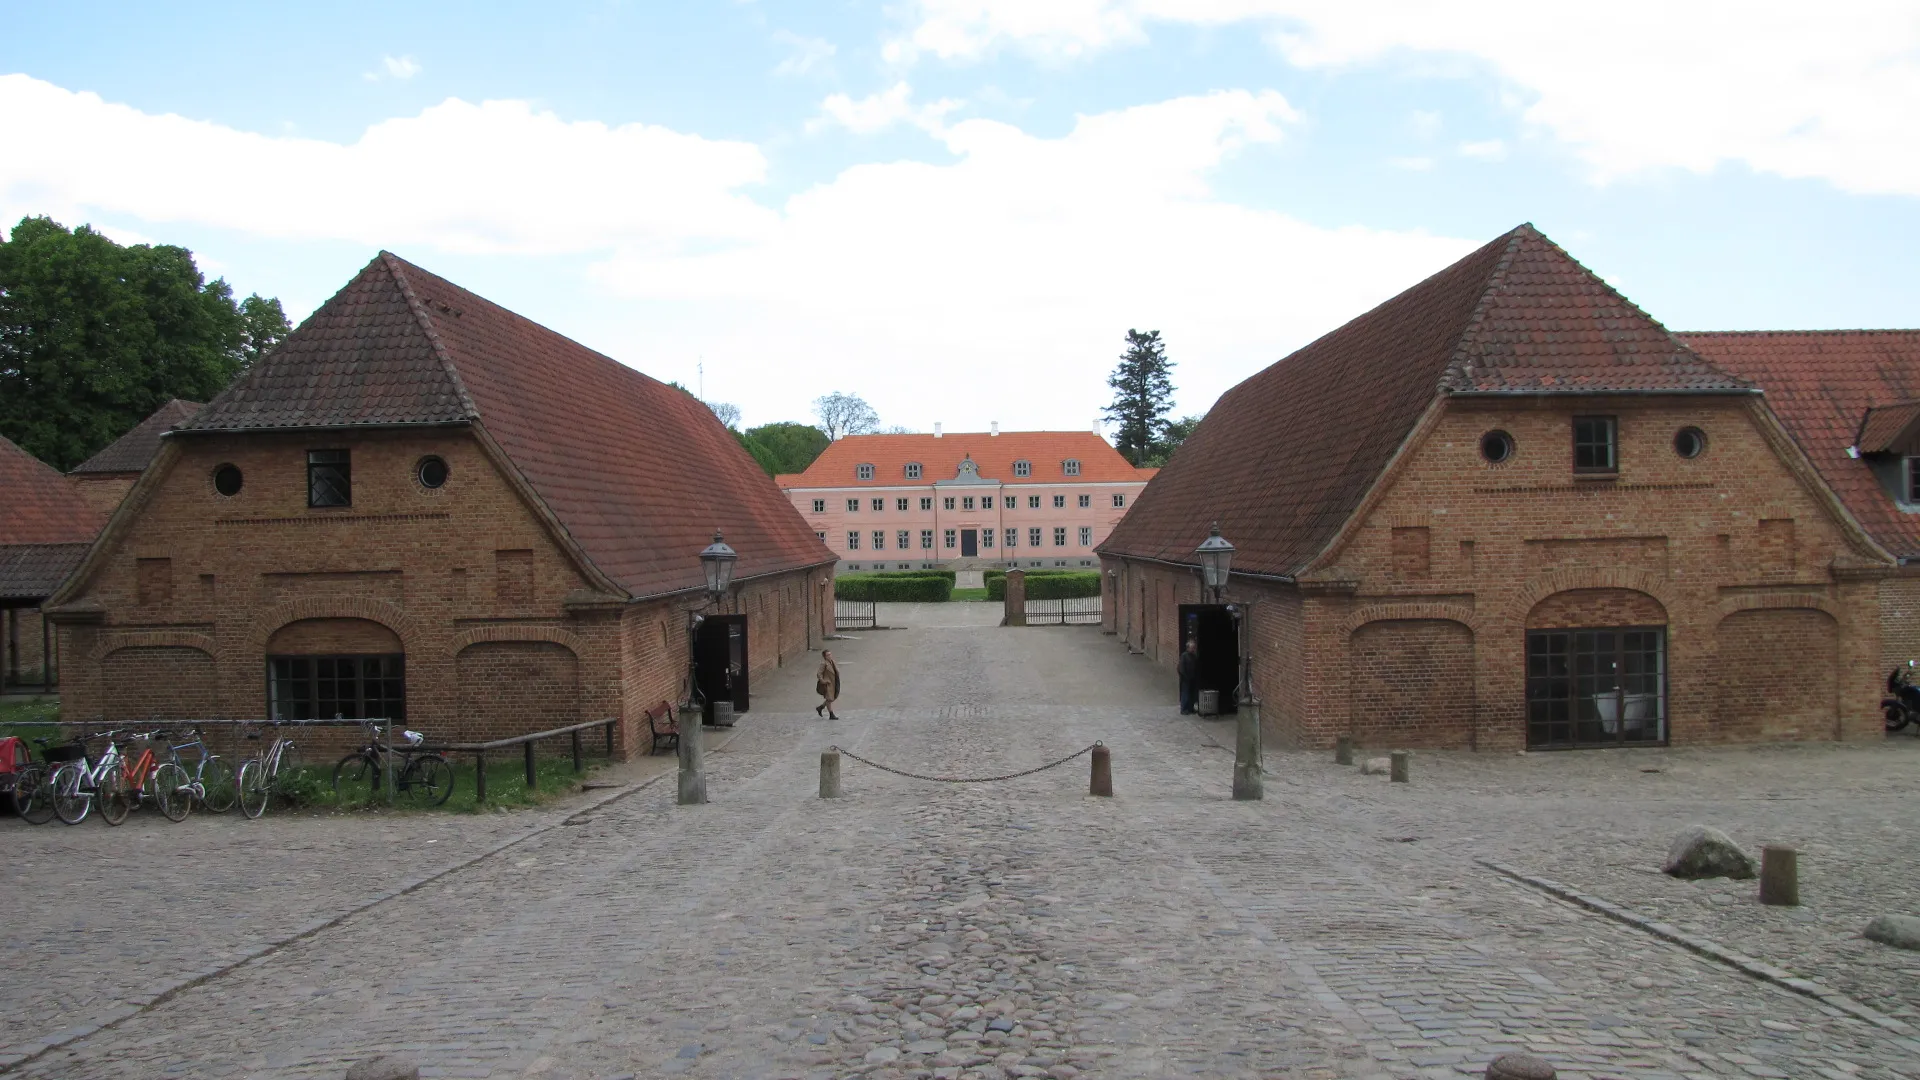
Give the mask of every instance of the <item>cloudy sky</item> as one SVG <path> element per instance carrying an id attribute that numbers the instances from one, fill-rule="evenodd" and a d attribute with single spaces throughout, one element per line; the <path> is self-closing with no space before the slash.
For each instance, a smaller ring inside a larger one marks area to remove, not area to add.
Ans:
<path id="1" fill-rule="evenodd" d="M 944 0 L 495 4 L 110 4 L 71 1 L 0 6 L 0 222 L 40 213 L 129 240 L 183 243 L 240 291 L 279 295 L 297 321 L 384 247 L 655 376 L 693 384 L 703 363 L 708 398 L 739 403 L 749 423 L 807 418 L 810 399 L 834 389 L 865 395 L 889 423 L 923 429 L 1084 428 L 1108 399 L 1104 381 L 1129 327 L 1161 329 L 1175 362 L 1181 412 L 1201 412 L 1227 387 L 1512 226 L 1530 220 L 1674 329 L 1920 325 L 1920 5 L 1908 0 L 1631 0 L 1579 5 L 1520 0 Z"/>

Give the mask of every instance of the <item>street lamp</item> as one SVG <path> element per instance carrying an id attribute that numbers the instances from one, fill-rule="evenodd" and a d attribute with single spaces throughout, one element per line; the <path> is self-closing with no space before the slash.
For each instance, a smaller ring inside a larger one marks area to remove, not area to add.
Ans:
<path id="1" fill-rule="evenodd" d="M 701 552 L 699 557 L 703 565 L 709 595 L 716 601 L 728 592 L 738 554 L 723 541 L 721 532 L 716 530 L 712 543 Z"/>
<path id="2" fill-rule="evenodd" d="M 1231 562 L 1236 548 L 1220 535 L 1219 523 L 1215 521 L 1212 525 L 1209 537 L 1199 545 L 1195 552 L 1201 564 L 1204 585 L 1213 591 L 1215 604 L 1219 603 L 1221 592 L 1228 582 Z"/>

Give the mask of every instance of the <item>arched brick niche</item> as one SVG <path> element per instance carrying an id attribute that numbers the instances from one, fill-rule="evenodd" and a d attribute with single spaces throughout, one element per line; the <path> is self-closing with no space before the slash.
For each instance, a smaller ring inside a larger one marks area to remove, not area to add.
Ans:
<path id="1" fill-rule="evenodd" d="M 1577 588 L 1551 594 L 1535 603 L 1526 616 L 1527 629 L 1549 629 L 1603 627 L 1661 626 L 1668 622 L 1666 609 L 1656 598 L 1643 592 L 1624 588 Z"/>
<path id="2" fill-rule="evenodd" d="M 1349 637 L 1350 730 L 1359 746 L 1379 748 L 1463 748 L 1472 745 L 1475 703 L 1474 676 L 1474 632 L 1465 623 L 1443 619 L 1382 619 L 1359 625 Z"/>
<path id="3" fill-rule="evenodd" d="M 362 618 L 311 618 L 294 621 L 279 628 L 267 640 L 265 650 L 268 655 L 321 655 L 396 654 L 405 652 L 399 634 L 381 623 Z"/>

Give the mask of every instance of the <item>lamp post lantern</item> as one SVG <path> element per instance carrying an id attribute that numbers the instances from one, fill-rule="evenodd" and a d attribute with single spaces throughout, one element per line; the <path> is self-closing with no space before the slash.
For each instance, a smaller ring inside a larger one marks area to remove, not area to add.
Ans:
<path id="1" fill-rule="evenodd" d="M 724 596 L 729 588 L 738 556 L 734 550 L 724 542 L 721 531 L 716 530 L 712 543 L 701 552 L 699 557 L 703 566 L 709 595 L 716 600 Z"/>
<path id="2" fill-rule="evenodd" d="M 1212 523 L 1209 537 L 1199 545 L 1195 552 L 1200 562 L 1204 584 L 1212 591 L 1215 604 L 1220 602 L 1221 593 L 1228 581 L 1231 563 L 1236 548 L 1221 535 L 1218 520 Z"/>
<path id="3" fill-rule="evenodd" d="M 697 805 L 707 802 L 702 725 L 699 715 L 681 718 L 678 745 L 678 804 Z M 736 552 L 725 543 L 720 532 L 716 530 L 712 543 L 700 553 L 709 599 L 717 601 L 728 593 L 737 557 Z M 696 614 L 689 621 L 689 663 L 695 695 L 701 694 L 698 673 L 698 632 L 703 619 Z"/>

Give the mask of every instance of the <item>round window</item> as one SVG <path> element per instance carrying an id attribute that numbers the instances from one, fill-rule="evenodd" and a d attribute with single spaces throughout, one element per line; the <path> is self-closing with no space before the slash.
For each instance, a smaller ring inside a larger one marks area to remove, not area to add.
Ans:
<path id="1" fill-rule="evenodd" d="M 1483 458 L 1491 464 L 1502 464 L 1514 454 L 1515 446 L 1512 436 L 1501 430 L 1495 430 L 1484 434 L 1480 442 L 1480 451 Z"/>
<path id="2" fill-rule="evenodd" d="M 1698 457 L 1706 449 L 1706 436 L 1700 428 L 1690 426 L 1681 429 L 1676 433 L 1673 444 L 1675 452 L 1682 458 L 1689 459 Z"/>
<path id="3" fill-rule="evenodd" d="M 217 494 L 226 497 L 233 497 L 241 491 L 243 484 L 243 475 L 241 470 L 235 465 L 229 463 L 218 466 L 213 473 L 213 483 Z"/>
<path id="4" fill-rule="evenodd" d="M 417 476 L 422 486 L 429 489 L 438 489 L 446 483 L 449 475 L 449 468 L 443 459 L 437 456 L 428 456 L 420 461 L 417 467 Z"/>

